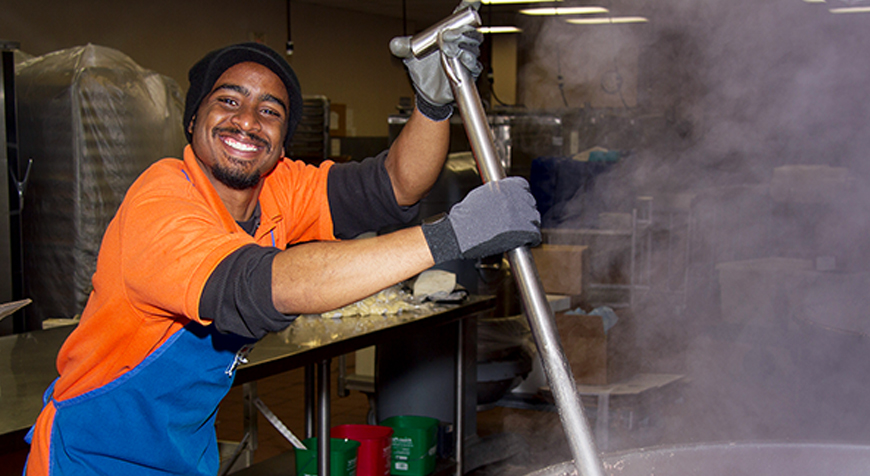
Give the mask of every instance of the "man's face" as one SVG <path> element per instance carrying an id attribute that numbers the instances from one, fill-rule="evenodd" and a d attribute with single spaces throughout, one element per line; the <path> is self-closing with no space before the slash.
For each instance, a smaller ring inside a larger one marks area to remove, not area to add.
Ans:
<path id="1" fill-rule="evenodd" d="M 225 186 L 237 190 L 249 189 L 257 186 L 262 176 L 271 171 L 283 153 L 284 136 L 287 130 L 289 96 L 283 83 L 271 70 L 257 63 L 245 62 L 232 66 L 219 77 L 209 95 L 204 98 L 189 126 L 192 136 L 192 148 L 215 187 Z"/>

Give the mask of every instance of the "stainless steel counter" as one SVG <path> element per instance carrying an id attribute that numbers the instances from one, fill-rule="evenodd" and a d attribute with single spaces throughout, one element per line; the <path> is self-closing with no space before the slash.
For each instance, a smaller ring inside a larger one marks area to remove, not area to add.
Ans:
<path id="1" fill-rule="evenodd" d="M 0 447 L 12 449 L 15 445 L 24 446 L 23 441 L 13 441 L 12 438 L 22 439 L 33 423 L 43 407 L 42 396 L 47 387 L 57 376 L 55 362 L 56 356 L 62 344 L 73 328 L 69 327 L 59 327 L 54 329 L 24 333 L 0 337 Z"/>
<path id="2" fill-rule="evenodd" d="M 407 332 L 416 332 L 463 318 L 481 311 L 490 309 L 495 305 L 492 297 L 470 296 L 460 305 L 432 305 L 419 310 L 405 311 L 398 315 L 384 316 L 361 316 L 332 319 L 309 316 L 301 316 L 290 326 L 283 331 L 271 334 L 258 342 L 249 356 L 249 362 L 239 367 L 235 381 L 236 385 L 321 361 L 376 344 L 381 340 L 398 337 Z"/>

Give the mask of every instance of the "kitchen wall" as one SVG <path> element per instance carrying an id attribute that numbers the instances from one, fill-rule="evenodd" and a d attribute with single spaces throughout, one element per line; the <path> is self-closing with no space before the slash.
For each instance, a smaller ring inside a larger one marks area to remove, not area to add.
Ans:
<path id="1" fill-rule="evenodd" d="M 580 26 L 567 24 L 561 17 L 521 19 L 520 24 L 524 31 L 518 47 L 519 53 L 518 89 L 519 101 L 531 110 L 564 110 L 582 108 L 627 108 L 637 106 L 638 61 L 649 27 L 636 25 Z"/>
<path id="2" fill-rule="evenodd" d="M 172 77 L 186 91 L 188 84 L 186 75 L 190 66 L 208 51 L 232 43 L 253 40 L 262 41 L 278 51 L 283 51 L 287 36 L 287 2 L 283 0 L 252 0 L 241 2 L 224 0 L 194 1 L 153 0 L 146 2 L 121 2 L 106 0 L 58 1 L 5 0 L 0 17 L 0 39 L 20 42 L 22 51 L 32 55 L 40 55 L 66 48 L 91 43 L 117 49 L 144 67 Z M 413 94 L 401 61 L 392 57 L 388 48 L 389 40 L 403 32 L 401 19 L 326 8 L 293 0 L 291 10 L 291 29 L 295 50 L 288 59 L 299 77 L 304 94 L 326 95 L 332 102 L 346 104 L 348 136 L 387 136 L 387 116 L 395 112 L 400 97 Z M 414 31 L 415 25 L 409 23 L 409 31 Z"/>

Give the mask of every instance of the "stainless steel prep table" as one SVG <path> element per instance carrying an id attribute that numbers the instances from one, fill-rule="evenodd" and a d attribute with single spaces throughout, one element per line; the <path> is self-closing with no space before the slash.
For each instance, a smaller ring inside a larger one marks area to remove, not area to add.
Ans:
<path id="1" fill-rule="evenodd" d="M 72 330 L 73 326 L 68 326 L 45 330 L 16 334 L 0 337 L 0 455 L 26 450 L 28 446 L 23 439 L 29 429 L 34 423 L 43 406 L 42 396 L 46 389 L 57 376 L 56 365 L 56 357 L 60 347 Z"/>
<path id="2" fill-rule="evenodd" d="M 474 364 L 473 342 L 469 338 L 471 318 L 493 310 L 495 302 L 494 297 L 470 296 L 461 304 L 440 305 L 424 311 L 406 311 L 396 316 L 373 316 L 336 319 L 302 316 L 284 331 L 268 335 L 255 345 L 246 363 L 239 367 L 234 384 L 239 385 L 300 367 L 306 367 L 306 381 L 313 381 L 315 367 L 319 371 L 316 413 L 313 403 L 307 406 L 307 418 L 310 422 L 317 413 L 318 433 L 329 430 L 329 359 L 391 339 L 437 326 L 462 321 L 457 330 L 457 372 L 456 471 L 461 472 L 462 456 L 462 416 L 463 400 L 468 397 L 464 387 Z M 42 409 L 42 393 L 56 376 L 55 361 L 58 350 L 71 331 L 72 326 L 0 337 L 0 442 L 0 446 L 16 452 L 26 447 L 22 439 Z"/>

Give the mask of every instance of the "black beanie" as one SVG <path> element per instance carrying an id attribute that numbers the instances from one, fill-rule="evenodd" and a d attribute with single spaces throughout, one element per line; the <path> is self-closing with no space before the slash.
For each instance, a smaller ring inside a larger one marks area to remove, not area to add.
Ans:
<path id="1" fill-rule="evenodd" d="M 301 92 L 297 77 L 288 63 L 276 52 L 270 48 L 260 43 L 251 42 L 229 46 L 210 52 L 191 68 L 188 76 L 190 84 L 186 98 L 183 120 L 183 126 L 188 141 L 192 143 L 192 135 L 188 127 L 201 102 L 211 91 L 218 78 L 228 69 L 237 64 L 245 62 L 256 62 L 268 68 L 279 77 L 286 87 L 290 101 L 288 113 L 288 130 L 285 139 L 284 146 L 288 153 L 294 132 L 301 119 L 303 108 Z"/>

